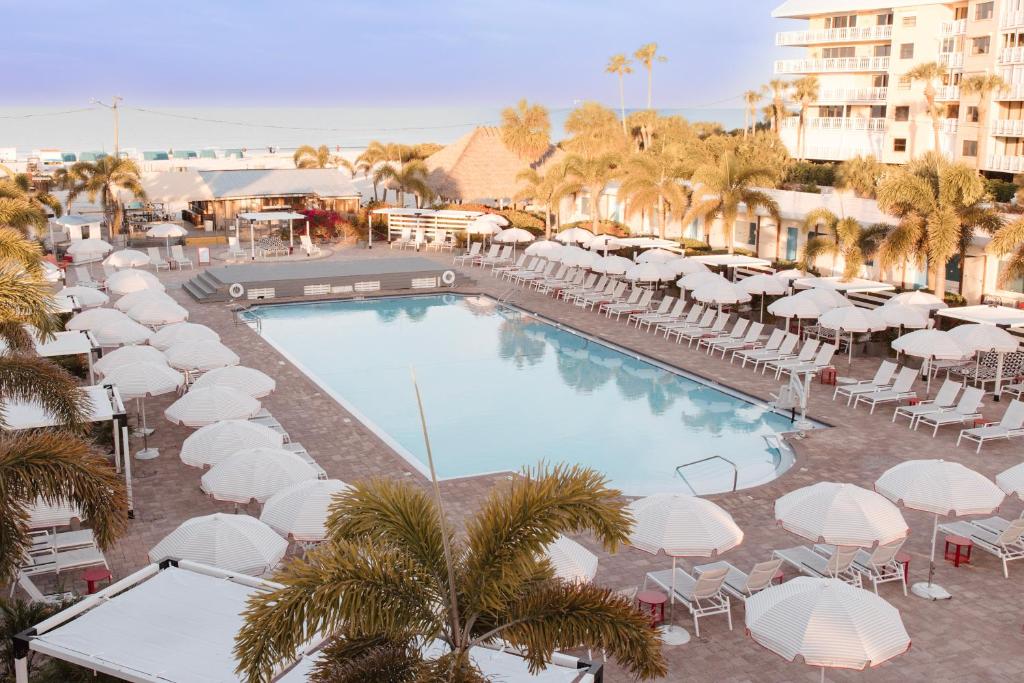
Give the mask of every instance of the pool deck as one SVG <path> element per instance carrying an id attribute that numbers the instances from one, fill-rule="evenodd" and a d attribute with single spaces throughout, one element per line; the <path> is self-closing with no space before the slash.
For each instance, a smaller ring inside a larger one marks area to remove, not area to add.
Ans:
<path id="1" fill-rule="evenodd" d="M 904 460 L 931 457 L 959 461 L 991 477 L 1022 459 L 1022 441 L 988 444 L 978 456 L 971 447 L 955 448 L 956 431 L 948 427 L 936 438 L 889 422 L 893 411 L 880 409 L 873 415 L 831 401 L 831 388 L 815 384 L 811 393 L 810 416 L 835 426 L 812 432 L 795 444 L 797 463 L 779 479 L 756 488 L 710 497 L 731 512 L 746 535 L 743 544 L 722 557 L 743 569 L 770 557 L 772 550 L 806 543 L 774 523 L 773 501 L 791 490 L 821 481 L 851 482 L 869 488 L 884 470 Z M 828 671 L 828 681 L 1020 681 L 1024 671 L 1024 602 L 1024 562 L 1012 563 L 1006 580 L 996 558 L 976 550 L 970 564 L 955 569 L 939 558 L 935 580 L 953 594 L 953 600 L 933 604 L 903 593 L 895 583 L 883 584 L 879 593 L 900 610 L 914 645 L 909 652 L 868 672 Z M 228 303 L 199 304 L 179 288 L 192 272 L 159 273 L 174 298 L 191 311 L 190 321 L 210 325 L 241 358 L 242 364 L 261 369 L 277 379 L 277 391 L 262 402 L 332 477 L 350 482 L 371 477 L 406 478 L 426 486 L 422 477 L 248 327 L 234 324 Z M 146 552 L 187 517 L 231 510 L 233 504 L 214 501 L 199 491 L 200 470 L 186 466 L 177 458 L 181 441 L 193 431 L 156 418 L 173 399 L 162 397 L 148 401 L 151 426 L 158 427 L 149 444 L 160 448 L 159 459 L 133 462 L 136 517 L 124 538 L 106 554 L 117 578 L 148 563 Z M 664 648 L 671 669 L 667 681 L 818 681 L 820 671 L 799 663 L 789 663 L 757 645 L 743 631 L 743 607 L 734 604 L 732 633 L 721 615 L 701 620 L 701 637 L 684 646 Z M 778 382 L 626 325 L 531 292 L 518 291 L 509 302 L 767 401 Z M 601 557 L 596 582 L 615 590 L 638 586 L 647 571 L 667 568 L 670 560 L 627 547 L 610 556 L 587 538 L 578 539 Z M 445 481 L 441 486 L 449 513 L 456 522 L 471 514 L 492 486 L 505 483 L 507 474 Z M 911 535 L 904 549 L 911 553 L 911 582 L 926 579 L 931 515 L 906 510 Z M 456 291 L 476 291 L 497 296 L 507 293 L 508 285 L 471 268 L 476 284 Z M 870 378 L 879 359 L 855 359 L 849 370 L 844 357 L 835 363 L 842 375 Z M 345 250 L 328 258 L 341 261 L 396 257 L 390 250 Z M 1000 512 L 1006 518 L 1021 515 L 1022 502 L 1008 498 Z M 1007 404 L 985 400 L 985 418 L 998 419 Z M 615 664 L 608 664 L 605 681 L 630 680 Z M 692 622 L 684 609 L 678 609 L 675 620 L 693 633 Z M 451 256 L 419 255 L 449 265 Z M 429 416 L 429 388 L 424 396 Z M 683 560 L 683 567 L 702 562 Z"/>

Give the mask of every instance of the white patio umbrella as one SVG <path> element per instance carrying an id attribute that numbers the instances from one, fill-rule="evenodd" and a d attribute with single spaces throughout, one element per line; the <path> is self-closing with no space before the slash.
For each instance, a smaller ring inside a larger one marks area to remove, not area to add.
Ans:
<path id="1" fill-rule="evenodd" d="M 108 308 L 93 308 L 75 315 L 65 323 L 65 330 L 75 330 L 79 331 L 96 329 L 104 325 L 108 325 L 117 322 L 130 321 L 127 315 L 114 309 Z"/>
<path id="2" fill-rule="evenodd" d="M 146 289 L 153 289 L 163 291 L 165 287 L 156 276 L 148 272 L 135 269 L 125 269 L 108 276 L 106 283 L 108 291 L 117 295 L 123 295 Z"/>
<path id="3" fill-rule="evenodd" d="M 283 435 L 268 427 L 245 420 L 223 420 L 200 428 L 185 439 L 180 450 L 180 458 L 185 464 L 195 467 L 202 467 L 220 462 L 239 450 L 258 447 L 279 448 L 283 442 Z"/>
<path id="4" fill-rule="evenodd" d="M 317 474 L 313 467 L 293 452 L 278 448 L 253 448 L 240 450 L 214 465 L 201 478 L 201 489 L 217 500 L 246 504 L 253 500 L 262 503 L 279 491 L 301 481 L 316 480 Z"/>
<path id="5" fill-rule="evenodd" d="M 174 370 L 162 362 L 158 363 L 152 362 L 140 361 L 120 365 L 104 375 L 105 381 L 116 385 L 123 398 L 137 400 L 140 406 L 141 422 L 139 433 L 144 439 L 144 448 L 135 454 L 137 459 L 147 460 L 158 457 L 159 450 L 148 446 L 148 436 L 154 431 L 146 425 L 145 398 L 162 395 L 177 391 L 183 386 L 185 379 L 183 374 Z"/>
<path id="6" fill-rule="evenodd" d="M 37 497 L 34 502 L 28 509 L 28 529 L 38 529 L 68 526 L 75 520 L 83 521 L 85 519 L 80 509 L 63 498 L 48 502 L 41 497 Z"/>
<path id="7" fill-rule="evenodd" d="M 350 487 L 342 481 L 333 479 L 323 480 L 312 479 L 298 482 L 280 490 L 266 501 L 261 512 L 260 519 L 282 536 L 289 537 L 298 542 L 322 542 L 326 537 L 327 531 L 325 525 L 329 508 L 335 496 Z"/>
<path id="8" fill-rule="evenodd" d="M 166 254 L 170 254 L 169 243 L 170 237 L 181 237 L 188 234 L 186 229 L 179 225 L 172 223 L 157 223 L 150 226 L 146 231 L 147 236 L 160 238 L 161 237 L 165 238 L 165 242 Z"/>
<path id="9" fill-rule="evenodd" d="M 84 239 L 73 241 L 66 251 L 77 259 L 97 259 L 109 253 L 113 250 L 113 246 L 104 240 L 100 239 Z"/>
<path id="10" fill-rule="evenodd" d="M 923 329 L 910 332 L 899 337 L 891 343 L 891 347 L 898 352 L 923 359 L 922 370 L 927 376 L 927 392 L 930 396 L 930 386 L 932 374 L 930 366 L 934 360 L 963 360 L 971 356 L 972 352 L 962 347 L 957 340 L 947 332 L 933 329 Z"/>
<path id="11" fill-rule="evenodd" d="M 108 347 L 145 343 L 152 334 L 152 330 L 132 320 L 128 319 L 110 322 L 92 330 L 93 336 L 99 346 Z"/>
<path id="12" fill-rule="evenodd" d="M 887 304 L 902 304 L 920 306 L 932 311 L 947 308 L 947 304 L 933 294 L 918 290 L 905 292 L 897 294 L 888 300 Z"/>
<path id="13" fill-rule="evenodd" d="M 844 306 L 827 311 L 819 317 L 818 324 L 824 328 L 836 330 L 838 334 L 849 333 L 848 362 L 852 365 L 852 352 L 854 341 L 854 335 L 860 333 L 870 333 L 886 329 L 887 325 L 880 315 L 873 310 L 865 309 L 854 306 Z"/>
<path id="14" fill-rule="evenodd" d="M 1016 495 L 1024 501 L 1024 463 L 1020 463 L 1000 473 L 996 478 L 996 483 L 1007 496 Z"/>
<path id="15" fill-rule="evenodd" d="M 854 306 L 853 302 L 834 289 L 826 287 L 815 287 L 797 292 L 794 296 L 814 299 L 819 302 L 828 310 L 838 307 L 850 307 Z"/>
<path id="16" fill-rule="evenodd" d="M 590 268 L 601 258 L 595 253 L 576 247 L 566 247 L 559 256 L 559 261 L 567 266 L 585 268 Z"/>
<path id="17" fill-rule="evenodd" d="M 169 365 L 183 371 L 206 371 L 238 364 L 240 359 L 233 351 L 218 341 L 210 340 L 202 340 L 198 341 L 182 341 L 171 346 L 165 352 Z"/>
<path id="18" fill-rule="evenodd" d="M 151 346 L 141 345 L 134 345 L 119 348 L 105 354 L 94 363 L 94 369 L 105 376 L 116 368 L 125 365 L 140 362 L 146 362 L 166 365 L 166 358 L 161 351 Z"/>
<path id="19" fill-rule="evenodd" d="M 492 216 L 495 214 L 487 214 L 484 216 L 476 219 L 468 224 L 466 228 L 467 234 L 475 234 L 487 236 L 496 234 L 501 231 L 501 226 L 494 220 L 489 220 L 487 216 Z"/>
<path id="20" fill-rule="evenodd" d="M 741 280 L 738 284 L 742 289 L 752 295 L 758 295 L 760 298 L 761 313 L 760 317 L 763 322 L 764 316 L 765 296 L 779 296 L 784 294 L 790 289 L 787 281 L 774 275 L 764 273 L 751 276 Z"/>
<path id="21" fill-rule="evenodd" d="M 129 317 L 144 325 L 155 327 L 186 321 L 189 315 L 188 311 L 177 303 L 157 300 L 140 302 L 128 310 Z"/>
<path id="22" fill-rule="evenodd" d="M 787 326 L 790 318 L 796 318 L 798 322 L 798 332 L 803 320 L 815 319 L 830 309 L 814 298 L 802 297 L 795 295 L 791 295 L 780 298 L 768 305 L 768 312 L 775 316 L 787 319 Z"/>
<path id="23" fill-rule="evenodd" d="M 121 296 L 114 304 L 114 308 L 126 313 L 135 306 L 141 303 L 157 301 L 176 303 L 174 299 L 164 291 L 159 289 L 143 289 Z"/>
<path id="24" fill-rule="evenodd" d="M 506 244 L 521 244 L 536 241 L 536 236 L 526 230 L 519 228 L 507 228 L 494 235 L 493 240 L 494 242 Z"/>
<path id="25" fill-rule="evenodd" d="M 663 639 L 669 644 L 683 644 L 689 641 L 689 633 L 684 629 L 671 623 L 674 606 L 676 561 L 678 557 L 713 557 L 739 545 L 744 535 L 729 513 L 711 501 L 694 496 L 664 493 L 652 495 L 632 502 L 628 507 L 634 518 L 634 525 L 629 538 L 629 544 L 638 549 L 655 555 L 662 551 L 672 558 L 672 572 L 673 582 L 671 594 L 669 624 L 663 628 Z"/>
<path id="26" fill-rule="evenodd" d="M 577 227 L 573 227 L 561 231 L 555 236 L 555 240 L 564 244 L 571 244 L 584 243 L 595 237 L 594 233 L 586 229 Z"/>
<path id="27" fill-rule="evenodd" d="M 255 398 L 262 398 L 273 392 L 276 388 L 275 380 L 263 372 L 252 368 L 237 365 L 213 369 L 205 373 L 192 384 L 193 388 L 226 387 L 235 389 Z"/>
<path id="28" fill-rule="evenodd" d="M 625 247 L 619 238 L 611 235 L 597 235 L 581 245 L 593 251 L 599 251 L 606 255 L 610 251 L 616 251 Z"/>
<path id="29" fill-rule="evenodd" d="M 692 291 L 704 285 L 716 282 L 729 282 L 720 274 L 705 270 L 707 271 L 699 271 L 685 275 L 676 281 L 676 285 L 682 289 Z"/>
<path id="30" fill-rule="evenodd" d="M 999 396 L 1002 379 L 1004 354 L 1018 351 L 1020 344 L 1019 339 L 1005 330 L 994 325 L 976 324 L 964 324 L 952 328 L 949 333 L 962 347 L 977 354 L 989 352 L 995 352 L 997 356 L 997 363 L 995 384 L 993 392 L 997 398 Z"/>
<path id="31" fill-rule="evenodd" d="M 650 262 L 663 263 L 667 263 L 676 259 L 682 258 L 679 253 L 674 252 L 659 248 L 652 248 L 644 251 L 638 254 L 635 259 L 637 263 L 645 263 Z"/>
<path id="32" fill-rule="evenodd" d="M 189 560 L 231 571 L 257 576 L 267 573 L 283 558 L 288 546 L 288 542 L 270 527 L 254 517 L 220 513 L 187 519 L 151 549 L 148 554 L 151 561 L 157 563 L 166 559 Z"/>
<path id="33" fill-rule="evenodd" d="M 950 598 L 950 594 L 939 586 L 933 583 L 939 515 L 952 516 L 989 514 L 1001 504 L 1005 494 L 991 480 L 959 463 L 929 459 L 904 461 L 884 472 L 875 483 L 876 491 L 892 501 L 905 507 L 932 513 L 934 517 L 928 583 L 915 583 L 911 588 L 915 595 L 933 600 Z"/>
<path id="34" fill-rule="evenodd" d="M 577 542 L 561 535 L 544 549 L 543 555 L 549 561 L 557 578 L 570 583 L 588 583 L 592 581 L 598 569 L 598 557 Z"/>
<path id="35" fill-rule="evenodd" d="M 148 265 L 151 261 L 148 255 L 140 251 L 131 249 L 122 249 L 111 253 L 104 261 L 104 264 L 114 268 L 133 268 Z"/>
<path id="36" fill-rule="evenodd" d="M 623 275 L 633 266 L 633 262 L 626 258 L 613 255 L 602 257 L 593 262 L 591 269 L 595 272 L 610 275 Z"/>
<path id="37" fill-rule="evenodd" d="M 909 304 L 891 303 L 891 301 L 875 309 L 888 326 L 898 328 L 901 334 L 904 329 L 922 329 L 928 326 L 929 318 L 927 309 Z"/>
<path id="38" fill-rule="evenodd" d="M 56 293 L 56 297 L 74 297 L 83 309 L 93 308 L 103 306 L 109 301 L 109 296 L 94 287 L 76 286 L 64 287 Z"/>
<path id="39" fill-rule="evenodd" d="M 773 275 L 788 282 L 805 277 L 806 273 L 798 269 L 786 269 L 784 270 L 776 271 Z"/>
<path id="40" fill-rule="evenodd" d="M 898 610 L 883 599 L 873 593 L 832 578 L 796 577 L 780 585 L 768 587 L 745 600 L 745 624 L 747 632 L 758 644 L 792 662 L 799 656 L 807 665 L 821 667 L 821 680 L 825 681 L 825 668 L 865 669 L 882 663 L 907 651 L 911 643 Z"/>
<path id="41" fill-rule="evenodd" d="M 677 257 L 662 261 L 665 266 L 672 269 L 678 276 L 687 275 L 699 272 L 710 272 L 710 269 L 703 263 L 691 258 L 676 256 Z"/>
<path id="42" fill-rule="evenodd" d="M 720 306 L 749 302 L 752 298 L 750 294 L 737 285 L 724 279 L 716 281 L 710 281 L 696 288 L 692 295 L 695 300 L 712 305 Z"/>
<path id="43" fill-rule="evenodd" d="M 675 270 L 663 264 L 652 262 L 632 265 L 624 275 L 624 279 L 634 282 L 670 282 L 676 275 Z"/>
<path id="44" fill-rule="evenodd" d="M 490 222 L 500 227 L 509 226 L 509 220 L 503 215 L 495 213 L 486 213 L 476 220 Z"/>
<path id="45" fill-rule="evenodd" d="M 204 341 L 215 341 L 219 342 L 220 338 L 216 332 L 204 325 L 187 322 L 181 322 L 161 327 L 150 339 L 150 344 L 162 351 L 180 343 Z"/>
<path id="46" fill-rule="evenodd" d="M 526 247 L 524 251 L 527 255 L 542 257 L 550 259 L 558 255 L 564 249 L 564 245 L 554 241 L 548 240 L 541 240 L 533 243 Z"/>
<path id="47" fill-rule="evenodd" d="M 168 407 L 164 412 L 165 417 L 173 423 L 193 427 L 200 427 L 224 420 L 252 418 L 259 411 L 261 406 L 259 401 L 235 389 L 217 387 L 191 390 Z"/>
<path id="48" fill-rule="evenodd" d="M 791 492 L 777 499 L 775 505 L 775 519 L 787 530 L 813 542 L 841 546 L 871 547 L 886 544 L 906 537 L 910 531 L 899 509 L 885 497 L 876 492 L 851 484 L 828 482 L 821 482 Z"/>

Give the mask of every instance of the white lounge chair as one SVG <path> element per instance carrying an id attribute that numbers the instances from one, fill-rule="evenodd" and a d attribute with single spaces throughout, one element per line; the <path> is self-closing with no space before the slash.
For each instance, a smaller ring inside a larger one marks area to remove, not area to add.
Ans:
<path id="1" fill-rule="evenodd" d="M 934 399 L 921 401 L 915 405 L 898 406 L 894 412 L 892 423 L 899 417 L 907 417 L 910 421 L 909 427 L 913 428 L 917 420 L 922 416 L 939 412 L 953 408 L 957 401 L 957 397 L 962 387 L 961 383 L 955 380 L 946 379 L 940 388 Z"/>
<path id="2" fill-rule="evenodd" d="M 694 625 L 697 637 L 700 637 L 699 624 L 700 618 L 718 614 L 726 614 L 728 621 L 729 629 L 732 630 L 731 608 L 729 596 L 723 594 L 723 585 L 728 572 L 727 568 L 712 569 L 704 572 L 696 579 L 681 569 L 676 568 L 674 577 L 671 569 L 657 572 L 650 572 L 646 575 L 644 585 L 650 580 L 671 595 L 674 583 L 674 599 L 687 607 L 693 617 Z"/>
<path id="3" fill-rule="evenodd" d="M 700 325 L 693 327 L 686 327 L 669 330 L 666 334 L 666 338 L 675 336 L 677 343 L 681 343 L 685 338 L 690 346 L 694 340 L 707 336 L 717 337 L 722 333 L 732 314 L 724 311 L 718 311 L 715 316 L 713 324 L 708 327 Z M 714 312 L 714 309 L 709 309 L 709 312 Z"/>
<path id="4" fill-rule="evenodd" d="M 725 591 L 745 604 L 747 598 L 766 588 L 771 586 L 783 561 L 779 559 L 773 559 L 755 564 L 749 574 L 743 572 L 727 561 L 722 561 L 701 565 L 694 567 L 694 573 L 700 576 L 709 571 L 726 568 L 727 572 L 722 588 Z"/>
<path id="5" fill-rule="evenodd" d="M 777 351 L 780 347 L 791 335 L 782 329 L 774 328 L 764 344 L 756 343 L 749 348 L 745 346 L 740 348 L 734 349 L 730 359 L 731 364 L 738 356 L 743 357 L 751 352 L 768 351 Z M 796 341 L 792 344 L 795 348 Z"/>
<path id="6" fill-rule="evenodd" d="M 874 592 L 878 593 L 878 585 L 885 582 L 900 581 L 905 596 L 907 591 L 903 564 L 895 560 L 896 556 L 903 546 L 906 539 L 901 539 L 884 545 L 880 545 L 870 552 L 863 549 L 858 550 L 854 557 L 852 568 L 862 574 L 862 576 L 872 582 Z M 827 557 L 831 556 L 835 551 L 835 546 L 823 544 L 816 544 L 814 550 Z"/>
<path id="7" fill-rule="evenodd" d="M 937 430 L 943 426 L 963 424 L 967 420 L 981 419 L 980 407 L 984 394 L 984 389 L 975 387 L 968 387 L 964 391 L 956 405 L 952 408 L 922 416 L 917 421 L 914 428 L 915 430 L 923 423 L 933 427 L 933 439 L 937 434 Z"/>
<path id="8" fill-rule="evenodd" d="M 863 401 L 871 406 L 870 412 L 873 413 L 876 407 L 881 404 L 895 402 L 916 397 L 916 392 L 911 389 L 917 377 L 917 369 L 905 367 L 901 369 L 891 387 L 887 389 L 883 389 L 869 393 L 858 394 L 853 404 L 855 408 Z"/>
<path id="9" fill-rule="evenodd" d="M 649 329 L 658 324 L 678 321 L 682 321 L 686 314 L 687 302 L 682 299 L 677 299 L 668 313 L 662 314 L 639 314 L 636 320 L 638 329 L 648 328 Z M 667 299 L 673 297 L 664 297 Z"/>
<path id="10" fill-rule="evenodd" d="M 517 286 L 531 284 L 536 281 L 540 281 L 552 275 L 558 263 L 554 261 L 546 261 L 542 260 L 533 270 L 517 274 L 510 278 Z"/>
<path id="11" fill-rule="evenodd" d="M 624 282 L 619 282 L 609 279 L 605 290 L 601 292 L 581 295 L 577 295 L 573 300 L 573 305 L 586 309 L 591 309 L 612 303 L 617 302 L 621 300 L 625 292 L 627 284 Z"/>
<path id="12" fill-rule="evenodd" d="M 92 546 L 63 551 L 51 551 L 30 555 L 22 566 L 21 571 L 27 576 L 53 573 L 58 575 L 62 572 L 96 566 L 102 566 L 109 569 L 106 559 L 100 550 Z"/>
<path id="13" fill-rule="evenodd" d="M 1024 382 L 1002 385 L 1000 395 L 1004 395 L 1018 399 L 1024 399 Z"/>
<path id="14" fill-rule="evenodd" d="M 499 266 L 492 268 L 492 275 L 503 278 L 509 273 L 516 272 L 526 269 L 532 269 L 538 262 L 538 257 L 531 257 L 523 252 L 515 262 L 504 266 Z"/>
<path id="15" fill-rule="evenodd" d="M 1019 518 L 1008 522 L 999 518 L 990 518 L 985 520 L 971 521 L 962 521 L 940 524 L 939 528 L 943 533 L 960 535 L 971 539 L 976 547 L 997 557 L 1002 562 L 1004 577 L 1008 578 L 1008 562 L 1024 558 L 1024 518 Z M 1001 522 L 1006 522 L 1002 528 L 993 528 Z"/>
<path id="16" fill-rule="evenodd" d="M 321 255 L 322 251 L 320 247 L 313 244 L 310 235 L 300 235 L 300 244 L 303 251 L 310 257 Z"/>
<path id="17" fill-rule="evenodd" d="M 512 246 L 503 246 L 495 256 L 490 256 L 481 259 L 479 265 L 482 267 L 489 267 L 493 268 L 497 266 L 508 264 L 512 262 Z"/>
<path id="18" fill-rule="evenodd" d="M 53 594 L 45 594 L 32 582 L 30 578 L 23 573 L 18 572 L 16 584 L 11 586 L 10 594 L 13 596 L 16 587 L 23 590 L 33 602 L 41 602 L 51 604 L 59 604 L 73 600 L 74 596 L 73 592 L 65 592 Z"/>
<path id="19" fill-rule="evenodd" d="M 769 345 L 762 349 L 756 349 L 734 353 L 734 357 L 738 356 L 742 361 L 741 367 L 745 367 L 746 363 L 749 361 L 754 364 L 755 371 L 760 364 L 792 357 L 800 340 L 798 335 L 790 333 L 783 333 L 784 335 L 780 344 L 773 349 Z"/>
<path id="20" fill-rule="evenodd" d="M 709 340 L 706 345 L 708 354 L 711 355 L 721 350 L 723 360 L 728 351 L 733 351 L 738 349 L 753 348 L 762 335 L 764 328 L 764 324 L 759 322 L 754 322 L 749 325 L 745 334 L 742 339 L 728 338 L 717 338 Z"/>
<path id="21" fill-rule="evenodd" d="M 400 236 L 396 239 L 390 241 L 389 246 L 392 249 L 396 248 L 403 249 L 412 243 L 412 228 L 402 228 L 400 232 Z"/>
<path id="22" fill-rule="evenodd" d="M 43 551 L 54 551 L 58 552 L 83 547 L 96 547 L 95 538 L 92 529 L 82 529 L 73 531 L 62 532 L 38 531 L 30 532 L 32 543 L 31 553 L 37 553 Z"/>
<path id="23" fill-rule="evenodd" d="M 808 546 L 797 546 L 791 548 L 774 551 L 773 556 L 807 575 L 826 578 L 835 578 L 858 587 L 862 586 L 860 573 L 854 570 L 852 565 L 859 548 L 840 546 L 829 556 L 825 556 L 816 552 Z"/>
<path id="24" fill-rule="evenodd" d="M 239 238 L 231 236 L 233 237 L 228 237 L 228 250 L 227 254 L 228 258 L 232 259 L 245 258 L 247 254 L 245 250 L 240 247 Z"/>
<path id="25" fill-rule="evenodd" d="M 91 274 L 87 267 L 79 265 L 72 268 L 75 278 L 74 284 L 80 286 L 90 287 L 98 289 L 105 289 L 105 282 L 94 280 Z"/>
<path id="26" fill-rule="evenodd" d="M 813 359 L 809 362 L 796 364 L 792 364 L 781 361 L 776 373 L 776 379 L 785 374 L 795 375 L 799 375 L 807 373 L 817 373 L 831 366 L 833 357 L 838 352 L 838 347 L 833 344 L 826 343 L 821 345 Z"/>
<path id="27" fill-rule="evenodd" d="M 813 339 L 805 339 L 798 353 L 794 356 L 776 358 L 771 360 L 765 360 L 755 363 L 755 372 L 760 365 L 763 375 L 770 367 L 774 371 L 777 378 L 779 374 L 779 368 L 786 367 L 790 365 L 798 365 L 810 362 L 815 356 L 820 345 L 820 341 Z"/>
<path id="28" fill-rule="evenodd" d="M 962 430 L 958 436 L 957 445 L 964 439 L 978 442 L 976 452 L 980 452 L 982 445 L 988 440 L 1006 439 L 1024 436 L 1024 402 L 1015 399 L 1010 403 L 1000 421 Z"/>
<path id="29" fill-rule="evenodd" d="M 655 333 L 663 331 L 666 338 L 674 331 L 692 328 L 700 328 L 705 329 L 709 328 L 714 324 L 717 313 L 713 308 L 705 307 L 699 304 L 695 304 L 690 310 L 685 319 L 681 320 L 664 321 L 655 325 Z"/>
<path id="30" fill-rule="evenodd" d="M 193 261 L 186 256 L 183 251 L 183 247 L 180 245 L 171 245 L 171 260 L 177 265 L 179 269 L 186 265 L 191 269 L 193 268 Z"/>
<path id="31" fill-rule="evenodd" d="M 629 315 L 644 312 L 649 310 L 650 303 L 653 297 L 653 292 L 649 290 L 642 290 L 639 300 L 634 303 L 627 302 L 621 305 L 611 304 L 604 306 L 605 315 L 610 318 L 614 314 L 616 321 L 623 315 Z"/>
<path id="32" fill-rule="evenodd" d="M 732 329 L 727 333 L 723 333 L 718 335 L 704 335 L 698 339 L 698 350 L 705 346 L 710 348 L 713 343 L 721 341 L 740 341 L 745 337 L 750 321 L 745 318 L 737 318 L 733 325 Z"/>
<path id="33" fill-rule="evenodd" d="M 317 478 L 323 480 L 329 479 L 326 472 L 299 442 L 290 442 L 282 445 L 283 450 L 289 451 L 297 455 L 313 468 L 317 473 Z"/>
<path id="34" fill-rule="evenodd" d="M 158 272 L 161 268 L 170 270 L 170 265 L 162 256 L 158 247 L 148 247 L 147 252 L 150 259 L 150 263 Z"/>
<path id="35" fill-rule="evenodd" d="M 647 311 L 630 314 L 627 320 L 627 324 L 636 324 L 638 327 L 640 319 L 657 318 L 663 316 L 668 315 L 676 298 L 672 296 L 664 296 L 659 302 L 657 308 L 652 311 Z"/>
<path id="36" fill-rule="evenodd" d="M 460 265 L 464 265 L 468 262 L 472 262 L 472 260 L 478 257 L 480 252 L 481 246 L 481 242 L 475 242 L 470 245 L 469 250 L 463 254 L 454 256 L 453 263 Z"/>
<path id="37" fill-rule="evenodd" d="M 841 395 L 847 396 L 848 406 L 856 395 L 875 392 L 881 390 L 890 388 L 898 367 L 896 363 L 889 361 L 882 361 L 874 376 L 871 380 L 864 380 L 851 384 L 838 384 L 833 395 L 833 399 Z"/>

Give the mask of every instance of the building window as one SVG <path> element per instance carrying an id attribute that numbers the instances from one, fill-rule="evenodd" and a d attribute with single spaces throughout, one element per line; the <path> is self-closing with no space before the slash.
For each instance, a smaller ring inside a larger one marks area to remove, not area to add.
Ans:
<path id="1" fill-rule="evenodd" d="M 873 105 L 870 109 L 870 118 L 886 118 L 886 105 Z"/>
<path id="2" fill-rule="evenodd" d="M 847 58 L 856 56 L 855 49 L 853 46 L 846 46 L 842 47 L 824 48 L 822 51 L 822 57 L 826 59 L 835 58 Z"/>
<path id="3" fill-rule="evenodd" d="M 891 26 L 893 23 L 893 13 L 886 13 L 884 14 L 877 14 L 877 26 Z"/>
<path id="4" fill-rule="evenodd" d="M 945 118 L 950 119 L 959 119 L 959 104 L 948 104 L 946 107 Z"/>
<path id="5" fill-rule="evenodd" d="M 905 122 L 909 120 L 909 106 L 896 106 L 894 112 L 894 120 L 900 122 Z"/>
<path id="6" fill-rule="evenodd" d="M 872 82 L 874 87 L 878 88 L 885 87 L 889 85 L 889 74 L 883 74 L 881 75 L 875 75 Z"/>
<path id="7" fill-rule="evenodd" d="M 825 20 L 824 25 L 826 29 L 833 28 L 840 28 L 855 27 L 856 25 L 857 15 L 842 15 L 840 16 L 826 17 Z"/>
<path id="8" fill-rule="evenodd" d="M 907 142 L 906 138 L 895 138 L 893 142 L 893 152 L 906 152 L 907 146 Z"/>
<path id="9" fill-rule="evenodd" d="M 951 53 L 959 51 L 960 47 L 958 43 L 958 39 L 955 37 L 948 37 L 943 39 L 940 45 L 940 53 Z"/>
<path id="10" fill-rule="evenodd" d="M 900 59 L 912 59 L 914 55 L 914 43 L 906 43 L 900 45 Z"/>
<path id="11" fill-rule="evenodd" d="M 968 12 L 968 8 L 966 5 L 960 7 L 954 8 L 954 20 L 962 20 L 967 18 Z"/>
<path id="12" fill-rule="evenodd" d="M 966 118 L 967 122 L 974 123 L 979 123 L 979 108 L 976 106 L 967 106 Z"/>
<path id="13" fill-rule="evenodd" d="M 912 16 L 904 16 L 902 19 L 902 26 L 907 28 L 911 28 L 916 27 L 916 16 L 910 15 Z"/>
<path id="14" fill-rule="evenodd" d="M 912 81 L 909 76 L 904 75 L 899 78 L 898 85 L 898 89 L 903 90 L 909 90 L 911 87 Z"/>
<path id="15" fill-rule="evenodd" d="M 884 45 L 878 45 L 874 46 L 873 51 L 873 56 L 878 57 L 887 57 L 891 55 L 891 45 L 886 44 Z"/>
<path id="16" fill-rule="evenodd" d="M 994 1 L 989 1 L 980 3 L 975 6 L 975 20 L 987 20 L 992 19 L 994 12 Z"/>
<path id="17" fill-rule="evenodd" d="M 757 238 L 757 222 L 737 221 L 734 233 L 735 241 L 750 245 L 755 245 Z"/>
<path id="18" fill-rule="evenodd" d="M 845 108 L 841 105 L 818 106 L 818 116 L 824 118 L 840 118 L 845 116 Z"/>
<path id="19" fill-rule="evenodd" d="M 974 37 L 971 42 L 971 54 L 976 55 L 981 55 L 988 54 L 990 50 L 990 36 Z"/>
<path id="20" fill-rule="evenodd" d="M 978 144 L 976 140 L 964 140 L 962 148 L 962 155 L 965 157 L 977 157 L 977 152 Z"/>

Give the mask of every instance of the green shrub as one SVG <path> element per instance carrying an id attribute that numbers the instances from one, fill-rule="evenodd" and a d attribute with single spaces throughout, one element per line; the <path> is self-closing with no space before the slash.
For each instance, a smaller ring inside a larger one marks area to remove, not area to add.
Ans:
<path id="1" fill-rule="evenodd" d="M 702 240 L 700 240 L 689 238 L 682 238 L 680 241 L 682 246 L 689 252 L 691 251 L 704 252 L 710 251 L 710 245 Z"/>
<path id="2" fill-rule="evenodd" d="M 835 177 L 837 165 L 833 163 L 817 163 L 805 161 L 791 163 L 783 183 L 789 183 L 803 185 L 816 185 L 833 186 L 835 182 Z"/>
<path id="3" fill-rule="evenodd" d="M 801 192 L 817 194 L 821 194 L 821 189 L 818 185 L 814 184 L 801 184 L 799 187 L 799 191 Z"/>
<path id="4" fill-rule="evenodd" d="M 999 179 L 991 178 L 985 180 L 986 191 L 992 196 L 995 201 L 1002 203 L 1007 203 L 1013 200 L 1018 188 L 1014 183 Z"/>

